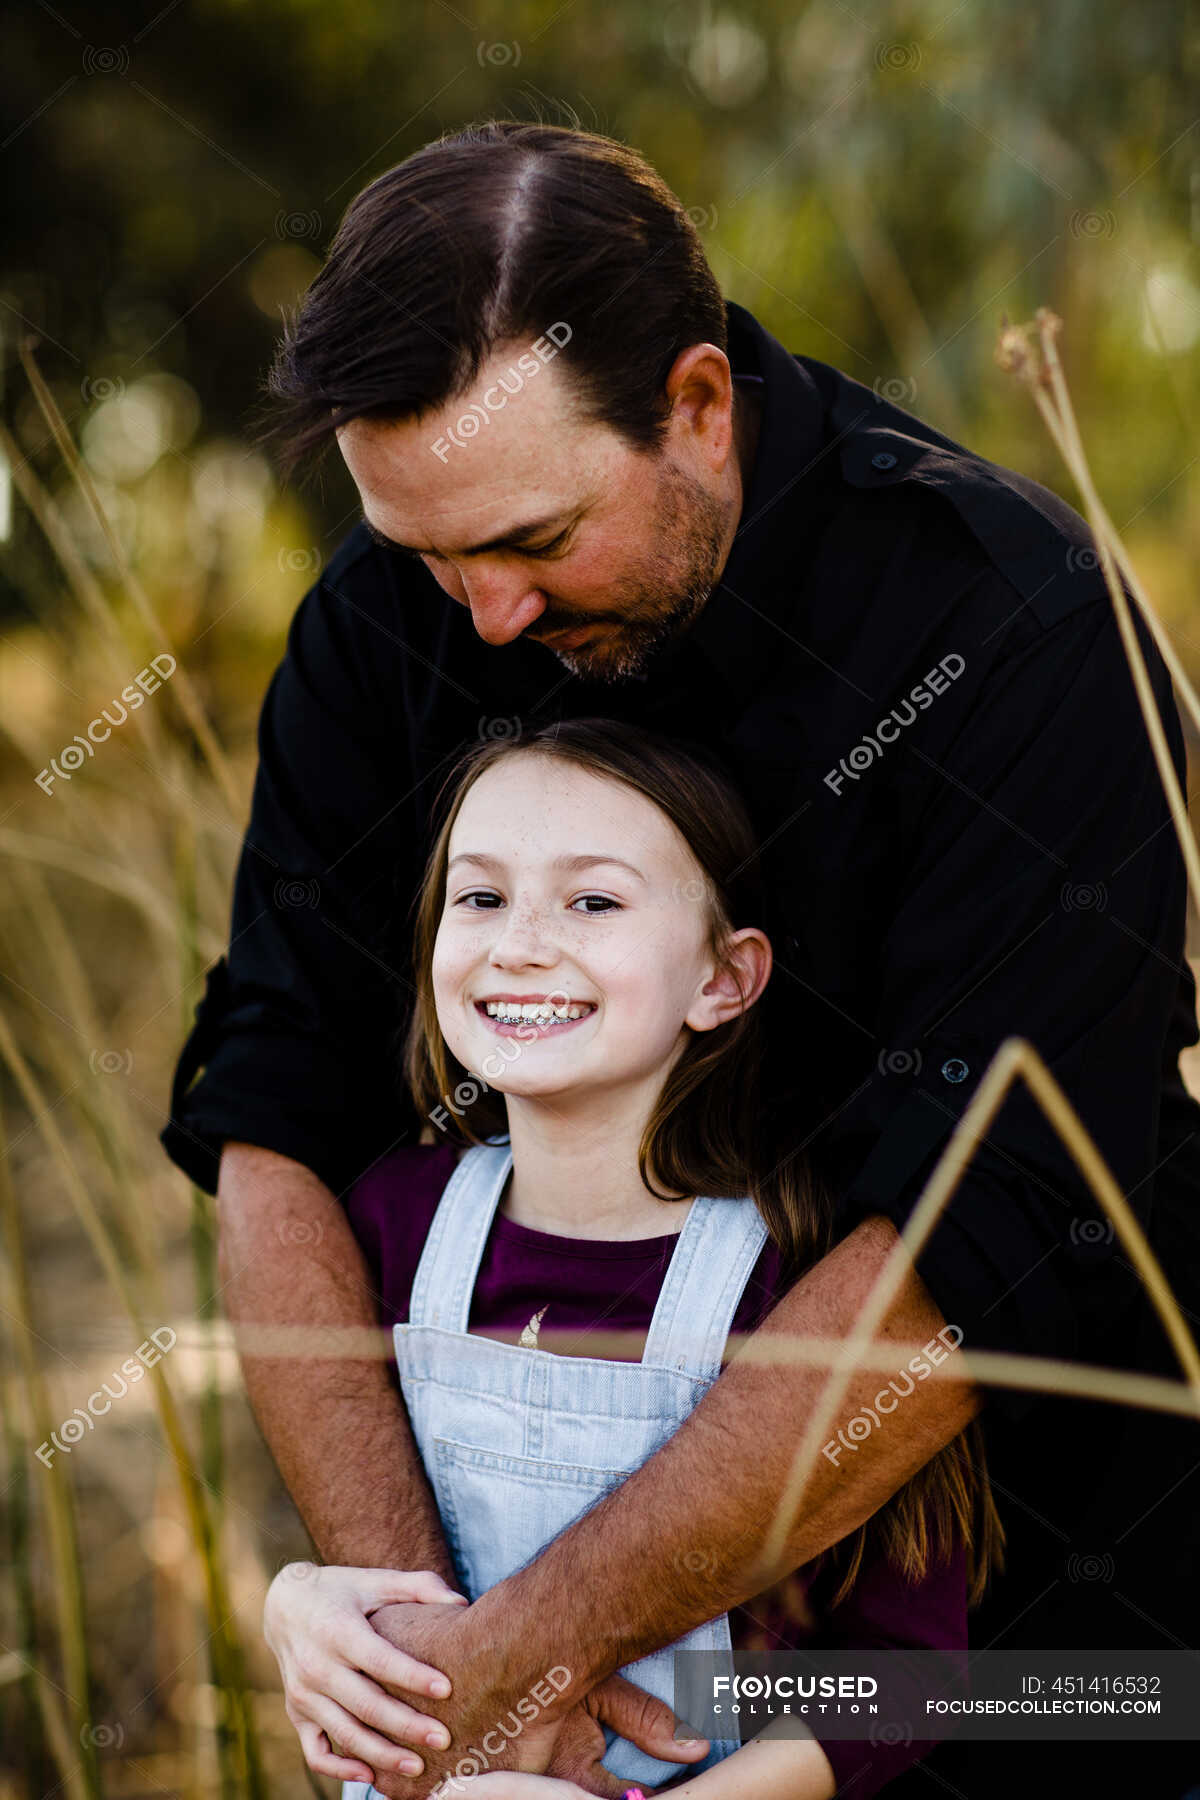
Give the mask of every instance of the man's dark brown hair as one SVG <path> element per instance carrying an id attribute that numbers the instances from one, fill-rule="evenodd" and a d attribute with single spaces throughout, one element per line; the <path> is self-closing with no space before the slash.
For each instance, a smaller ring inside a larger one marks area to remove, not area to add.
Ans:
<path id="1" fill-rule="evenodd" d="M 387 420 L 414 419 L 467 391 L 496 346 L 537 339 L 558 320 L 571 328 L 561 353 L 581 419 L 607 424 L 634 449 L 659 449 L 666 429 L 665 378 L 680 349 L 702 341 L 726 348 L 726 317 L 721 293 L 687 211 L 652 167 L 635 151 L 607 137 L 560 125 L 491 119 L 436 139 L 370 183 L 348 206 L 324 264 L 285 327 L 264 387 L 269 398 L 257 440 L 275 442 L 285 479 L 315 449 L 327 450 L 337 427 L 360 415 Z"/>

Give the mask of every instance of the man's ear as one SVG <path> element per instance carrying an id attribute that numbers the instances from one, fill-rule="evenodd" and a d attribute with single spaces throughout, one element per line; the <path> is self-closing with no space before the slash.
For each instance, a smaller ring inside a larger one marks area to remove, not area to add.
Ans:
<path id="1" fill-rule="evenodd" d="M 692 445 L 717 474 L 735 452 L 735 430 L 734 421 L 735 391 L 728 357 L 717 345 L 702 342 L 685 347 L 679 352 L 665 378 L 664 390 L 671 405 L 671 430 L 682 438 L 686 433 Z"/>
<path id="2" fill-rule="evenodd" d="M 704 984 L 684 1022 L 696 1030 L 709 1030 L 734 1018 L 754 1004 L 761 994 L 770 976 L 773 958 L 769 940 L 759 928 L 745 927 L 731 934 L 725 945 L 725 960 Z"/>

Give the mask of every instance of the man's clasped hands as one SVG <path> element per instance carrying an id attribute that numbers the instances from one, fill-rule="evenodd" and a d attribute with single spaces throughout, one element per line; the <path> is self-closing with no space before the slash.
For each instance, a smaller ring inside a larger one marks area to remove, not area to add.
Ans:
<path id="1" fill-rule="evenodd" d="M 606 1726 L 655 1756 L 688 1765 L 707 1756 L 709 1740 L 676 1738 L 676 1718 L 665 1703 L 614 1673 L 574 1700 L 566 1671 L 558 1670 L 559 1683 L 544 1677 L 516 1697 L 502 1658 L 475 1625 L 480 1610 L 433 1572 L 325 1566 L 302 1562 L 285 1565 L 270 1584 L 264 1610 L 263 1633 L 281 1668 L 287 1715 L 298 1732 L 306 1762 L 316 1773 L 370 1783 L 390 1800 L 421 1800 L 435 1792 L 441 1800 L 617 1800 L 629 1787 L 602 1767 Z M 442 1703 L 438 1713 L 423 1711 L 396 1693 Z"/>

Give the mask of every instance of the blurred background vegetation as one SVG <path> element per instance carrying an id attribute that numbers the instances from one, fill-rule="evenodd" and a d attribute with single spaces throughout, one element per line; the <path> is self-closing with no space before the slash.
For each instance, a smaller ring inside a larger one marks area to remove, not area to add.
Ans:
<path id="1" fill-rule="evenodd" d="M 1193 679 L 1200 677 L 1197 340 L 1200 335 L 1200 40 L 1175 1 L 887 0 L 880 4 L 594 0 L 404 8 L 361 0 L 186 0 L 81 9 L 41 0 L 5 23 L 0 214 L 0 853 L 0 1110 L 3 1126 L 3 1589 L 0 1606 L 0 1795 L 269 1794 L 306 1777 L 259 1626 L 266 1582 L 308 1544 L 245 1406 L 215 1295 L 211 1202 L 168 1165 L 158 1146 L 175 1055 L 227 931 L 232 877 L 253 781 L 256 714 L 296 603 L 356 517 L 356 493 L 336 456 L 317 485 L 284 491 L 247 431 L 281 318 L 313 278 L 346 204 L 367 182 L 439 133 L 485 115 L 539 117 L 613 135 L 641 148 L 694 213 L 722 286 L 792 349 L 828 361 L 991 458 L 1019 467 L 1079 503 L 1026 392 L 992 363 L 998 325 L 1049 304 L 1065 320 L 1060 350 L 1100 491 Z M 163 652 L 179 669 L 74 769 L 62 750 Z M 87 1421 L 87 1397 L 168 1323 L 179 1341 L 105 1416 Z M 37 1458 L 53 1430 L 67 1448 Z M 37 783 L 53 757 L 66 777 Z"/>

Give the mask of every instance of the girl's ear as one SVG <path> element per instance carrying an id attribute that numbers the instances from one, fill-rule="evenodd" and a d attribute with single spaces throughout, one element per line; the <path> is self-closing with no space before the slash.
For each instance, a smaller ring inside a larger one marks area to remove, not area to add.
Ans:
<path id="1" fill-rule="evenodd" d="M 695 1030 L 709 1030 L 736 1017 L 755 1003 L 765 987 L 772 968 L 772 952 L 769 938 L 758 928 L 746 927 L 732 933 L 726 944 L 726 960 L 733 968 L 722 965 L 702 987 L 684 1022 Z"/>

